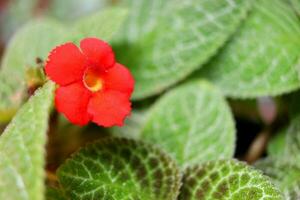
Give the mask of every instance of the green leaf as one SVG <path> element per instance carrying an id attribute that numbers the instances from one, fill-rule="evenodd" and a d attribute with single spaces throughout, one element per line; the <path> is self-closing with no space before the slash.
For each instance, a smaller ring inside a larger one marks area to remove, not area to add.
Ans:
<path id="1" fill-rule="evenodd" d="M 186 169 L 183 180 L 183 184 L 179 198 L 179 200 L 198 200 L 202 199 L 209 200 L 213 200 L 217 199 L 222 200 L 282 200 L 282 197 L 278 189 L 270 182 L 268 178 L 264 176 L 258 171 L 252 168 L 244 163 L 233 160 L 220 160 L 222 161 L 209 162 L 201 166 L 196 166 Z"/>
<path id="2" fill-rule="evenodd" d="M 12 39 L 4 55 L 0 73 L 0 81 L 1 85 L 0 90 L 0 97 L 1 101 L 0 106 L 0 110 L 13 109 L 20 105 L 25 96 L 26 84 L 25 79 L 26 69 L 38 66 L 37 65 L 36 60 L 39 58 L 45 61 L 50 50 L 57 45 L 65 41 L 66 37 L 66 33 L 64 27 L 56 22 L 48 19 L 41 19 L 32 21 L 23 27 Z"/>
<path id="3" fill-rule="evenodd" d="M 123 200 L 135 199 L 150 200 L 176 200 L 180 185 L 180 173 L 178 168 L 174 161 L 166 154 L 156 147 L 139 141 L 124 139 L 115 139 L 102 140 L 97 143 L 91 144 L 74 154 L 72 158 L 68 160 L 59 168 L 58 173 L 59 180 L 63 188 L 70 199 L 76 200 L 85 199 L 100 199 Z"/>
<path id="4" fill-rule="evenodd" d="M 129 138 L 136 139 L 140 138 L 141 129 L 143 126 L 145 122 L 147 111 L 145 110 L 133 110 L 131 113 L 130 117 L 126 119 L 123 127 L 115 127 L 111 128 L 111 132 L 112 132 L 114 136 L 120 137 L 124 137 Z"/>
<path id="5" fill-rule="evenodd" d="M 106 9 L 92 15 L 84 18 L 78 21 L 75 25 L 75 30 L 80 33 L 76 35 L 75 34 L 74 40 L 78 41 L 83 38 L 88 37 L 96 37 L 100 38 L 104 40 L 111 40 L 112 36 L 117 32 L 127 16 L 127 12 L 128 13 L 126 9 L 120 8 L 115 7 L 115 8 Z"/>
<path id="6" fill-rule="evenodd" d="M 235 147 L 235 131 L 233 119 L 229 108 L 225 100 L 218 90 L 208 83 L 204 81 L 199 81 L 186 84 L 172 90 L 155 103 L 148 113 L 144 129 L 143 127 L 141 138 L 159 144 L 177 160 L 180 165 L 185 165 L 204 162 L 224 158 L 232 158 Z"/>
<path id="7" fill-rule="evenodd" d="M 88 14 L 95 11 L 98 11 L 108 5 L 108 0 L 87 0 L 83 1 L 77 0 L 51 0 L 50 3 L 47 13 L 49 15 L 64 21 L 70 22 Z"/>
<path id="8" fill-rule="evenodd" d="M 300 0 L 290 0 L 291 3 L 293 8 L 294 8 L 298 15 L 300 15 Z"/>
<path id="9" fill-rule="evenodd" d="M 38 0 L 15 0 L 11 1 L 8 1 L 8 5 L 5 9 L 1 9 L 1 13 L 0 26 L 1 26 L 0 33 L 0 37 L 2 37 L 3 41 L 7 41 L 16 30 L 25 23 L 29 20 L 34 17 L 34 12 L 36 8 Z"/>
<path id="10" fill-rule="evenodd" d="M 47 187 L 46 194 L 46 200 L 67 200 L 67 198 L 65 198 L 61 190 L 57 188 L 49 187 Z"/>
<path id="11" fill-rule="evenodd" d="M 283 191 L 284 197 L 285 200 L 298 200 L 300 197 L 300 179 L 299 181 L 300 173 L 300 167 L 287 162 L 278 162 L 278 160 L 274 160 L 274 159 L 269 157 L 269 158 L 264 159 L 257 162 L 256 162 L 255 166 L 263 171 L 265 175 L 271 177 L 273 182 Z"/>
<path id="12" fill-rule="evenodd" d="M 225 47 L 218 56 L 217 56 L 200 72 L 200 76 L 207 77 L 222 89 L 223 93 L 231 97 L 242 98 L 254 98 L 260 96 L 272 96 L 286 93 L 299 88 L 300 83 L 295 66 L 299 63 L 300 38 L 299 40 L 300 31 L 299 20 L 291 8 L 285 0 L 257 0 L 254 9 L 230 42 Z"/>
<path id="13" fill-rule="evenodd" d="M 54 85 L 53 83 L 47 83 L 43 88 L 38 90 L 34 96 L 22 107 L 0 137 L 0 175 L 1 179 L 0 186 L 0 199 L 13 200 L 39 200 L 43 199 L 44 191 L 44 158 L 45 152 L 44 148 L 46 141 L 46 133 L 48 125 L 48 120 L 50 107 L 52 104 Z"/>
<path id="14" fill-rule="evenodd" d="M 159 93 L 174 84 L 188 76 L 192 72 L 206 62 L 223 45 L 238 26 L 250 7 L 250 1 L 238 0 L 228 0 L 224 1 L 214 0 L 205 1 L 193 0 L 178 0 L 172 1 L 150 0 L 127 0 L 130 15 L 122 30 L 123 30 L 115 46 L 119 61 L 130 68 L 135 78 L 136 84 L 134 95 L 134 99 L 141 99 Z"/>
<path id="15" fill-rule="evenodd" d="M 284 153 L 286 146 L 286 136 L 288 131 L 288 127 L 285 127 L 285 128 L 281 130 L 272 138 L 271 139 L 268 144 L 267 151 L 269 155 L 273 157 L 273 156 L 280 157 L 284 155 Z"/>

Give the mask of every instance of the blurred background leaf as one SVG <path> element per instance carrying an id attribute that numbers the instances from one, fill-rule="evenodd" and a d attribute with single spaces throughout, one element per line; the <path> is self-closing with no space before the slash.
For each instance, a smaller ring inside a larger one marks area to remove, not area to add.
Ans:
<path id="1" fill-rule="evenodd" d="M 253 98 L 263 96 L 272 96 L 290 92 L 299 88 L 300 82 L 296 72 L 296 66 L 299 62 L 300 38 L 300 31 L 299 20 L 286 0 L 259 0 L 255 2 L 255 7 L 238 31 L 228 43 L 214 59 L 200 72 L 200 76 L 209 78 L 215 84 L 222 89 L 223 93 L 228 96 L 238 98 Z"/>

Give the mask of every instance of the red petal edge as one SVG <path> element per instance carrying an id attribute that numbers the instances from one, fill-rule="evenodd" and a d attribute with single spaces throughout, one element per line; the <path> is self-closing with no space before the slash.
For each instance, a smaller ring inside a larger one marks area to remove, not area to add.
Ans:
<path id="1" fill-rule="evenodd" d="M 57 47 L 51 51 L 48 57 L 48 59 L 45 66 L 45 71 L 48 77 L 53 81 L 62 86 L 67 85 L 76 81 L 81 80 L 84 72 L 85 68 L 86 59 L 85 58 L 76 45 L 72 43 L 67 43 Z"/>
<path id="2" fill-rule="evenodd" d="M 59 112 L 64 114 L 69 120 L 71 122 L 78 125 L 82 126 L 87 124 L 90 120 L 90 116 L 87 111 L 87 107 L 91 96 L 91 93 L 87 90 L 84 87 L 80 82 L 78 82 L 67 86 L 61 87 L 60 87 L 56 90 L 55 101 L 56 107 Z"/>
<path id="3" fill-rule="evenodd" d="M 123 126 L 124 121 L 126 117 L 130 114 L 131 110 L 131 103 L 127 95 L 123 93 L 116 91 L 111 91 L 113 90 L 109 91 L 100 92 L 94 95 L 91 99 L 88 106 L 88 112 L 92 117 L 92 121 L 101 126 L 108 127 L 115 126 L 115 125 L 119 126 Z"/>
<path id="4" fill-rule="evenodd" d="M 115 56 L 113 50 L 109 44 L 103 41 L 96 38 L 86 38 L 80 41 L 80 47 L 83 53 L 89 61 L 89 64 L 96 67 L 100 70 L 104 71 L 112 67 L 115 63 Z"/>
<path id="5" fill-rule="evenodd" d="M 125 93 L 126 94 L 130 97 L 133 91 L 134 87 L 134 81 L 133 77 L 128 69 L 122 65 L 118 63 L 117 62 L 114 66 L 105 73 L 102 74 L 101 77 L 103 80 L 105 89 L 108 90 L 113 90 Z"/>

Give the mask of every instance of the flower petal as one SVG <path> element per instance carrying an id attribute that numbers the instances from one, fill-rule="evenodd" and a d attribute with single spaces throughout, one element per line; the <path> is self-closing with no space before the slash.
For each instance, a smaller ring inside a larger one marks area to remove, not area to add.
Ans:
<path id="1" fill-rule="evenodd" d="M 87 90 L 84 87 L 80 82 L 76 82 L 78 83 L 69 84 L 71 85 L 61 87 L 56 90 L 55 101 L 56 107 L 58 111 L 62 113 L 73 123 L 79 125 L 86 125 L 90 120 L 90 116 L 87 111 L 88 102 L 89 102 L 91 95 L 91 93 Z"/>
<path id="2" fill-rule="evenodd" d="M 82 51 L 89 61 L 89 64 L 94 66 L 100 69 L 101 70 L 106 70 L 111 67 L 115 64 L 115 58 L 114 53 L 110 45 L 103 41 L 96 38 L 86 38 L 82 40 L 81 39 L 80 46 Z"/>
<path id="3" fill-rule="evenodd" d="M 69 84 L 82 79 L 83 73 L 84 73 L 86 60 L 84 56 L 80 51 L 78 47 L 72 43 L 67 43 L 57 47 L 51 51 L 48 57 L 48 59 L 46 63 L 45 70 L 46 73 L 51 80 L 62 86 Z"/>
<path id="4" fill-rule="evenodd" d="M 125 93 L 129 96 L 130 96 L 133 91 L 134 87 L 134 81 L 133 77 L 128 69 L 122 65 L 118 63 L 117 62 L 114 66 L 105 73 L 101 74 L 101 77 L 104 83 L 105 87 L 105 89 L 110 90 L 114 90 Z"/>
<path id="5" fill-rule="evenodd" d="M 108 90 L 110 91 L 105 91 L 97 93 L 90 100 L 88 107 L 88 112 L 92 117 L 92 121 L 98 124 L 99 125 L 106 127 L 114 126 L 115 125 L 122 126 L 125 119 L 130 113 L 131 109 L 131 104 L 127 95 L 123 93 L 116 91 Z"/>

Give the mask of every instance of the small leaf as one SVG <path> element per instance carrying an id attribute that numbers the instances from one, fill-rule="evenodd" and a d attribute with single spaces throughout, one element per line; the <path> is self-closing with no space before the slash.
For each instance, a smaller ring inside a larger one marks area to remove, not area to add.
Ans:
<path id="1" fill-rule="evenodd" d="M 1 179 L 0 186 L 0 199 L 25 200 L 39 200 L 43 199 L 44 191 L 44 156 L 45 152 L 44 148 L 46 141 L 46 133 L 48 125 L 48 120 L 50 107 L 52 104 L 54 85 L 53 83 L 47 83 L 42 89 L 38 90 L 34 96 L 22 107 L 0 137 L 0 175 Z"/>
<path id="2" fill-rule="evenodd" d="M 222 89 L 223 93 L 231 97 L 242 98 L 253 98 L 261 96 L 273 96 L 289 92 L 300 87 L 300 83 L 295 66 L 298 65 L 300 45 L 300 28 L 298 18 L 285 0 L 259 0 L 255 2 L 255 7 L 231 41 L 225 47 L 218 56 L 217 56 L 200 72 L 201 76 L 207 77 Z"/>
<path id="3" fill-rule="evenodd" d="M 66 34 L 64 27 L 54 21 L 47 19 L 40 19 L 32 21 L 26 25 L 19 31 L 16 34 L 12 39 L 4 55 L 0 75 L 0 80 L 1 84 L 0 91 L 0 97 L 1 101 L 0 106 L 0 110 L 14 109 L 20 105 L 25 95 L 26 89 L 25 77 L 26 75 L 26 69 L 38 66 L 37 59 L 39 58 L 45 61 L 50 50 L 57 45 L 63 42 L 65 42 Z"/>
<path id="4" fill-rule="evenodd" d="M 220 160 L 222 161 L 209 162 L 201 166 L 195 166 L 186 170 L 183 180 L 183 184 L 179 198 L 179 200 L 213 200 L 217 199 L 224 200 L 282 200 L 282 197 L 278 189 L 270 182 L 268 178 L 264 176 L 258 171 L 252 168 L 244 163 L 233 160 Z"/>
<path id="5" fill-rule="evenodd" d="M 236 29 L 246 14 L 250 7 L 251 1 L 237 0 L 228 0 L 224 1 L 216 0 L 203 1 L 195 0 L 178 0 L 172 1 L 150 0 L 127 0 L 130 15 L 122 30 L 121 35 L 115 46 L 120 62 L 124 64 L 130 68 L 135 78 L 136 84 L 134 95 L 134 99 L 141 99 L 159 93 L 174 84 L 188 76 L 192 72 L 206 62 L 226 42 L 229 37 Z"/>
<path id="6" fill-rule="evenodd" d="M 278 162 L 278 160 L 269 157 L 269 158 L 264 159 L 257 162 L 256 162 L 255 166 L 259 169 L 261 169 L 267 176 L 271 177 L 273 182 L 283 191 L 284 197 L 285 200 L 296 200 L 300 199 L 300 179 L 299 181 L 300 173 L 300 167 L 288 162 Z"/>
<path id="7" fill-rule="evenodd" d="M 127 16 L 127 11 L 126 9 L 118 8 L 114 8 L 106 9 L 104 10 L 82 19 L 75 24 L 75 30 L 80 33 L 75 36 L 75 41 L 79 41 L 81 39 L 85 37 L 97 37 L 107 41 L 111 40 L 112 36 L 119 30 L 121 25 Z"/>
<path id="8" fill-rule="evenodd" d="M 141 138 L 151 141 L 160 145 L 176 159 L 180 165 L 184 165 L 196 163 L 200 163 L 212 160 L 224 158 L 232 158 L 235 147 L 235 131 L 233 119 L 229 108 L 225 100 L 218 90 L 208 83 L 204 81 L 198 81 L 183 85 L 170 91 L 159 100 L 148 113 L 144 129 L 143 127 Z"/>
<path id="9" fill-rule="evenodd" d="M 180 175 L 179 170 L 175 163 L 171 158 L 156 147 L 142 142 L 132 140 L 115 138 L 113 139 L 102 140 L 97 143 L 89 145 L 76 153 L 59 168 L 58 173 L 59 180 L 63 188 L 70 199 L 78 200 L 83 199 L 102 199 L 121 200 L 125 199 L 160 200 L 175 200 L 177 196 L 180 185 Z"/>

